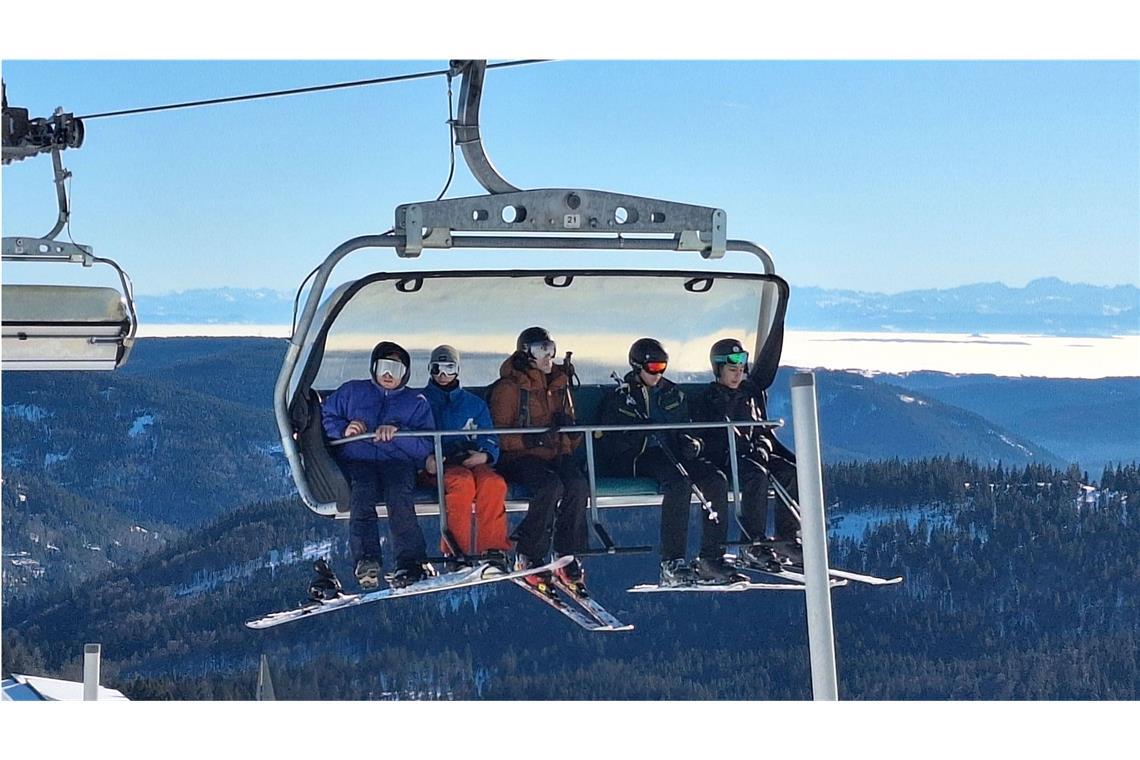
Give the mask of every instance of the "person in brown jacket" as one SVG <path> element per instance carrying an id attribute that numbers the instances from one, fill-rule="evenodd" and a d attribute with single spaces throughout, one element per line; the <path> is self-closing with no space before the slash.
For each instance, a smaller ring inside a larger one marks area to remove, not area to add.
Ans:
<path id="1" fill-rule="evenodd" d="M 581 467 L 571 455 L 582 437 L 549 431 L 535 434 L 504 434 L 500 436 L 501 453 L 497 468 L 507 481 L 522 484 L 531 494 L 527 515 L 515 530 L 517 571 L 544 564 L 553 542 L 554 555 L 563 556 L 585 550 L 588 542 L 586 516 L 589 486 Z M 554 427 L 575 424 L 569 376 L 566 366 L 554 365 L 555 343 L 543 327 L 529 327 L 518 336 L 515 352 L 500 366 L 500 379 L 492 387 L 489 402 L 493 423 L 497 427 Z M 561 580 L 569 585 L 583 584 L 584 576 L 580 563 L 576 560 L 558 571 Z M 527 576 L 527 582 L 541 583 L 539 576 Z"/>

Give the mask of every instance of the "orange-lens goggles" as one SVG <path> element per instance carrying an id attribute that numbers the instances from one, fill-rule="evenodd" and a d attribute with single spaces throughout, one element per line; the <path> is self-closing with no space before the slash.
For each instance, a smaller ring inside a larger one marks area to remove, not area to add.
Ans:
<path id="1" fill-rule="evenodd" d="M 663 361 L 649 361 L 644 364 L 644 369 L 651 374 L 660 374 L 664 373 L 667 367 L 667 362 Z"/>

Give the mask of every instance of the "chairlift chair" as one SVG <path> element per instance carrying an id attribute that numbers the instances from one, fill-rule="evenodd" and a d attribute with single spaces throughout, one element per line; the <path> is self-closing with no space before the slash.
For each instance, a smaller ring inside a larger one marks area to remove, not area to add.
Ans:
<path id="1" fill-rule="evenodd" d="M 43 237 L 3 237 L 2 257 L 4 262 L 76 263 L 88 268 L 98 264 L 112 267 L 118 276 L 122 291 L 113 288 L 54 284 L 4 284 L 2 290 L 2 370 L 114 370 L 126 362 L 134 342 L 137 324 L 131 281 L 125 271 L 113 260 L 95 256 L 90 246 L 56 240 L 68 222 L 69 212 L 64 182 L 71 174 L 62 166 L 59 146 L 51 147 L 60 215 L 53 229 Z"/>
<path id="2" fill-rule="evenodd" d="M 367 377 L 369 350 L 381 338 L 399 341 L 412 353 L 412 388 L 427 384 L 426 356 L 435 344 L 450 343 L 460 350 L 464 386 L 477 392 L 498 377 L 498 365 L 513 349 L 517 332 L 536 323 L 550 329 L 561 350 L 570 349 L 582 381 L 577 402 L 578 425 L 565 430 L 584 432 L 594 526 L 609 551 L 615 550 L 598 519 L 598 508 L 660 505 L 661 497 L 652 483 L 601 478 L 592 454 L 593 412 L 599 394 L 614 388 L 608 373 L 627 370 L 626 353 L 631 342 L 646 334 L 663 340 L 673 356 L 670 371 L 690 372 L 692 382 L 709 382 L 708 345 L 727 334 L 753 341 L 751 376 L 763 389 L 772 383 L 779 363 L 788 290 L 766 249 L 755 243 L 727 238 L 724 210 L 629 195 L 576 188 L 519 190 L 503 180 L 489 163 L 478 137 L 478 107 L 485 61 L 452 63 L 463 76 L 456 136 L 472 172 L 489 195 L 399 205 L 392 233 L 353 238 L 334 249 L 318 268 L 291 337 L 274 392 L 274 407 L 283 447 L 301 500 L 317 515 L 347 518 L 349 493 L 321 427 L 320 399 L 347 380 Z M 427 250 L 482 249 L 520 253 L 517 268 L 385 272 L 382 264 L 372 273 L 341 285 L 325 296 L 333 269 L 353 251 L 388 248 L 409 259 Z M 607 251 L 601 265 L 554 263 L 559 251 Z M 440 515 L 444 489 L 439 477 L 435 494 L 416 503 L 418 515 Z M 707 265 L 733 251 L 732 267 Z M 525 500 L 510 499 L 507 510 L 525 511 Z M 441 436 L 434 436 L 438 456 Z"/>

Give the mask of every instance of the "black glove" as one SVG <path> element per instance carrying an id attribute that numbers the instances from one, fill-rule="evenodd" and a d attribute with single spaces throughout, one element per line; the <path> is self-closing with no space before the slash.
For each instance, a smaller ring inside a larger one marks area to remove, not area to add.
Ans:
<path id="1" fill-rule="evenodd" d="M 445 455 L 445 464 L 452 465 L 460 465 L 473 453 L 474 449 L 469 447 L 461 447 L 450 453 Z"/>
<path id="2" fill-rule="evenodd" d="M 552 427 L 558 428 L 574 424 L 573 418 L 567 413 L 560 410 L 552 413 L 551 422 Z"/>
<path id="3" fill-rule="evenodd" d="M 680 433 L 678 436 L 678 446 L 680 457 L 685 460 L 689 461 L 697 459 L 700 455 L 702 448 L 702 442 L 700 439 L 688 434 Z"/>
<path id="4" fill-rule="evenodd" d="M 742 458 L 753 461 L 764 469 L 767 470 L 771 445 L 766 439 L 761 438 L 754 441 L 747 451 L 742 453 Z"/>
<path id="5" fill-rule="evenodd" d="M 562 434 L 554 431 L 547 431 L 541 435 L 541 446 L 553 449 L 557 451 L 560 447 Z"/>

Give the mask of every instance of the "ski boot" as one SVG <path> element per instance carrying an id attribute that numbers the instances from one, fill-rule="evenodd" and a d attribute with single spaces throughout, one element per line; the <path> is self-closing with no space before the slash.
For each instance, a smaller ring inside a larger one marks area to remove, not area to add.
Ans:
<path id="1" fill-rule="evenodd" d="M 741 582 L 749 582 L 748 577 L 735 571 L 724 561 L 723 557 L 710 558 L 698 557 L 693 564 L 693 570 L 698 585 L 729 585 Z"/>
<path id="2" fill-rule="evenodd" d="M 570 563 L 554 571 L 555 578 L 576 596 L 584 598 L 588 596 L 584 581 L 584 570 L 579 560 L 575 557 Z"/>
<path id="3" fill-rule="evenodd" d="M 803 556 L 802 543 L 797 532 L 795 538 L 782 538 L 778 536 L 770 542 L 771 550 L 774 556 L 784 564 L 790 564 L 802 567 L 803 561 Z"/>
<path id="4" fill-rule="evenodd" d="M 545 571 L 531 575 L 523 576 L 522 579 L 526 584 L 545 594 L 551 593 L 551 575 L 549 571 Z M 545 563 L 536 561 L 520 553 L 516 553 L 514 568 L 515 571 L 521 571 L 540 566 Z"/>
<path id="5" fill-rule="evenodd" d="M 743 566 L 762 571 L 777 573 L 783 570 L 783 564 L 770 547 L 759 544 L 741 546 L 738 555 L 738 560 Z"/>
<path id="6" fill-rule="evenodd" d="M 399 567 L 389 581 L 392 588 L 405 588 L 425 578 L 425 569 L 421 564 L 416 564 L 400 568 Z"/>
<path id="7" fill-rule="evenodd" d="M 480 560 L 486 563 L 505 573 L 508 572 L 509 560 L 505 551 L 497 549 L 486 550 Z"/>
<path id="8" fill-rule="evenodd" d="M 470 561 L 449 555 L 445 557 L 444 568 L 444 573 L 456 573 L 471 567 Z"/>
<path id="9" fill-rule="evenodd" d="M 697 579 L 693 570 L 683 557 L 661 561 L 661 572 L 659 586 L 666 587 L 673 587 L 691 585 L 695 584 Z"/>
<path id="10" fill-rule="evenodd" d="M 379 561 L 375 559 L 361 559 L 356 563 L 354 574 L 361 589 L 366 590 L 376 590 L 379 586 L 380 569 L 381 565 Z"/>
<path id="11" fill-rule="evenodd" d="M 310 583 L 308 593 L 310 600 L 318 602 L 328 601 L 337 598 L 342 592 L 341 584 L 325 558 L 319 558 L 314 564 L 315 576 Z"/>

